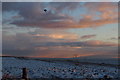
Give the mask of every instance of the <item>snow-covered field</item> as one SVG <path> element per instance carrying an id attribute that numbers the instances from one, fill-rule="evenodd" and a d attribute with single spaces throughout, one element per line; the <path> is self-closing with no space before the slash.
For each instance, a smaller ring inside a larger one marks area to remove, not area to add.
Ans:
<path id="1" fill-rule="evenodd" d="M 3 60 L 2 70 L 1 70 L 3 74 L 2 73 L 3 77 L 20 78 L 21 78 L 22 72 L 22 68 L 27 68 L 28 70 L 28 78 L 50 78 L 54 77 L 65 78 L 102 78 L 106 75 L 112 78 L 117 78 L 118 76 L 118 69 L 115 67 L 102 66 L 96 65 L 80 65 L 78 66 L 71 63 L 57 62 L 48 62 L 35 60 L 31 60 L 19 59 L 12 57 L 3 57 L 2 62 Z"/>

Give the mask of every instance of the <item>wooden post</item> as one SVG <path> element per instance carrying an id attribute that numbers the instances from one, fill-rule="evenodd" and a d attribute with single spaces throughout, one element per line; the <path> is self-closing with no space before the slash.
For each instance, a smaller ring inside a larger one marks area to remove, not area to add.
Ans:
<path id="1" fill-rule="evenodd" d="M 27 80 L 27 69 L 25 68 L 23 68 L 22 73 L 22 79 Z"/>

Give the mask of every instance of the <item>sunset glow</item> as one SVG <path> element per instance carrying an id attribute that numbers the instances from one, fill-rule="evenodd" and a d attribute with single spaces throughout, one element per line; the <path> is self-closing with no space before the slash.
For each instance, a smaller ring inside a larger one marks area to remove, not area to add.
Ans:
<path id="1" fill-rule="evenodd" d="M 96 58 L 117 58 L 118 54 L 118 3 L 116 2 L 85 2 L 54 2 L 26 2 L 28 3 L 22 2 L 3 2 L 2 11 L 3 16 L 2 19 L 2 25 L 3 23 L 2 31 L 3 51 L 3 55 L 18 56 L 36 57 L 59 58 L 73 58 L 75 54 L 77 56 L 75 57 Z M 45 13 L 44 9 L 48 9 Z"/>

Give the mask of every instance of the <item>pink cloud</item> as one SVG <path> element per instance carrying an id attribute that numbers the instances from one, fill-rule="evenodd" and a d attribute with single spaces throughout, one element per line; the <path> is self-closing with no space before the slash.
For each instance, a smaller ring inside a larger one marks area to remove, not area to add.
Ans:
<path id="1" fill-rule="evenodd" d="M 118 44 L 109 42 L 105 42 L 98 40 L 90 40 L 85 42 L 88 44 L 94 46 L 118 46 Z"/>

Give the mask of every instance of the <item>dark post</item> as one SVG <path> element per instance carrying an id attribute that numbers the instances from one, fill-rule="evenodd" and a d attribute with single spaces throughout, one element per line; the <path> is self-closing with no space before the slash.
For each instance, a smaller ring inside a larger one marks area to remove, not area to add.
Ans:
<path id="1" fill-rule="evenodd" d="M 27 69 L 25 68 L 23 68 L 22 79 L 27 80 Z"/>

